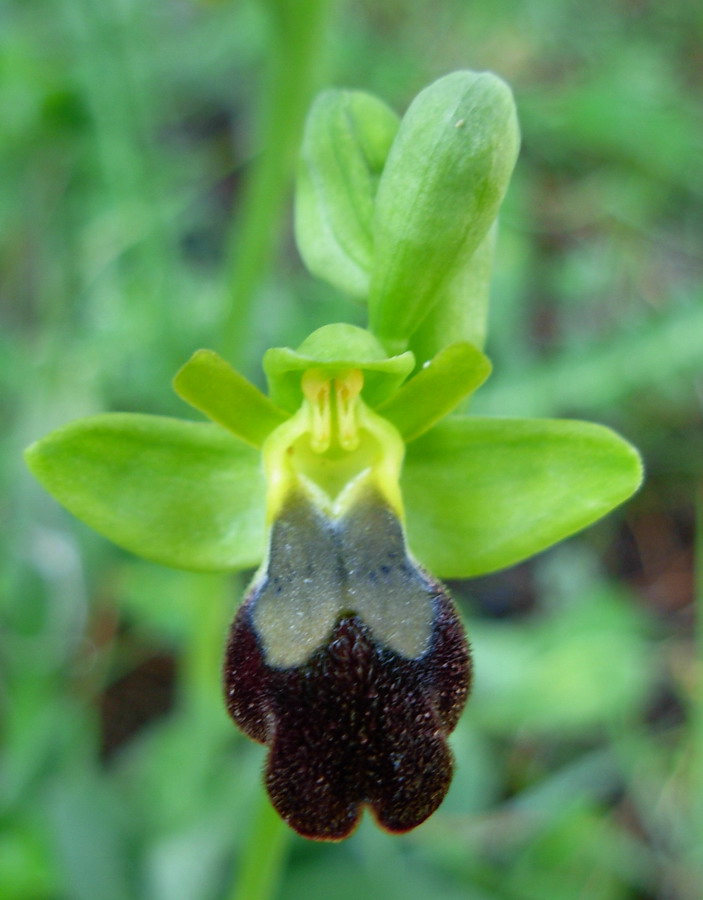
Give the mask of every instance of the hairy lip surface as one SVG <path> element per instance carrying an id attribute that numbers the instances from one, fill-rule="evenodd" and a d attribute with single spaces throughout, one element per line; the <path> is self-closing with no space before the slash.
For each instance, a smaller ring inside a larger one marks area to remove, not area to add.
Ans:
<path id="1" fill-rule="evenodd" d="M 437 583 L 431 647 L 419 659 L 406 659 L 376 642 L 368 626 L 356 614 L 341 615 L 324 647 L 319 648 L 304 665 L 285 669 L 268 666 L 251 623 L 252 598 L 242 606 L 232 626 L 225 663 L 225 682 L 228 710 L 239 726 L 252 738 L 270 746 L 264 777 L 272 804 L 288 824 L 305 837 L 320 840 L 341 840 L 349 835 L 358 822 L 364 804 L 370 807 L 379 824 L 391 832 L 404 832 L 420 824 L 434 812 L 446 794 L 452 777 L 453 759 L 445 738 L 456 724 L 468 694 L 470 671 L 468 647 L 451 600 Z"/>

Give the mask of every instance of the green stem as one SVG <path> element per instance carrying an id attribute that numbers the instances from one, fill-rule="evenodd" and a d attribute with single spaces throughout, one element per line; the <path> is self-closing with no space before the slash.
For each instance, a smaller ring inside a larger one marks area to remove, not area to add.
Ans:
<path id="1" fill-rule="evenodd" d="M 697 657 L 698 677 L 694 686 L 690 714 L 691 722 L 692 744 L 690 757 L 692 761 L 691 770 L 693 774 L 690 794 L 692 807 L 690 820 L 689 857 L 693 883 L 703 883 L 703 862 L 700 857 L 700 837 L 703 827 L 703 768 L 700 764 L 703 754 L 703 680 L 700 676 L 700 668 L 703 657 L 703 481 L 696 486 L 696 518 L 694 603 L 696 610 L 695 642 L 697 646 Z"/>
<path id="2" fill-rule="evenodd" d="M 198 593 L 202 609 L 185 662 L 184 685 L 188 716 L 194 732 L 199 734 L 198 746 L 192 750 L 190 766 L 200 767 L 203 784 L 207 782 L 208 773 L 220 743 L 220 719 L 225 716 L 222 709 L 220 661 L 217 656 L 231 611 L 233 593 L 242 594 L 243 580 L 238 577 L 194 575 L 193 589 Z M 246 837 L 233 882 L 226 896 L 232 900 L 269 900 L 275 895 L 284 867 L 289 830 L 271 806 L 261 785 L 254 802 Z"/>
<path id="3" fill-rule="evenodd" d="M 306 111 L 313 94 L 330 0 L 268 0 L 271 23 L 270 65 L 267 100 L 264 108 L 261 139 L 263 151 L 246 188 L 240 215 L 230 233 L 226 279 L 228 303 L 221 330 L 220 353 L 232 363 L 244 365 L 256 290 L 268 269 L 278 238 L 282 211 L 293 173 Z M 261 787 L 256 808 L 240 860 L 236 880 L 229 896 L 233 900 L 269 900 L 274 896 L 283 870 L 289 831 L 270 804 Z"/>
<path id="4" fill-rule="evenodd" d="M 226 284 L 228 304 L 221 331 L 220 352 L 231 362 L 242 364 L 250 329 L 252 304 L 258 287 L 268 269 L 280 232 L 281 214 L 292 177 L 306 111 L 314 91 L 330 0 L 268 0 L 271 23 L 270 62 L 267 99 L 264 105 L 261 139 L 262 154 L 246 187 L 240 216 L 230 232 Z"/>
<path id="5" fill-rule="evenodd" d="M 222 706 L 221 669 L 219 654 L 227 624 L 232 615 L 232 596 L 243 592 L 242 577 L 193 575 L 192 588 L 195 592 L 202 612 L 198 617 L 192 640 L 184 661 L 184 702 L 188 725 L 199 737 L 190 754 L 189 768 L 197 771 L 195 781 L 207 785 L 214 761 L 221 754 L 223 720 L 226 716 Z M 260 785 L 247 825 L 248 830 L 232 883 L 225 895 L 228 900 L 270 900 L 275 894 L 284 866 L 289 830 L 271 806 L 264 790 Z"/>
<path id="6" fill-rule="evenodd" d="M 271 900 L 274 896 L 281 876 L 289 834 L 288 829 L 270 804 L 265 793 L 261 788 L 256 811 L 242 855 L 237 879 L 229 900 Z"/>
<path id="7" fill-rule="evenodd" d="M 245 355 L 251 327 L 252 307 L 257 289 L 267 270 L 277 245 L 282 211 L 293 173 L 305 115 L 314 91 L 327 16 L 333 0 L 308 0 L 304 5 L 298 0 L 268 0 L 271 25 L 270 70 L 261 133 L 262 154 L 246 187 L 240 215 L 230 231 L 226 278 L 227 306 L 221 329 L 220 353 L 238 366 L 246 363 Z M 229 895 L 232 900 L 269 900 L 274 896 L 283 868 L 289 832 L 270 804 L 264 790 L 260 788 L 257 806 L 241 856 L 235 883 Z"/>

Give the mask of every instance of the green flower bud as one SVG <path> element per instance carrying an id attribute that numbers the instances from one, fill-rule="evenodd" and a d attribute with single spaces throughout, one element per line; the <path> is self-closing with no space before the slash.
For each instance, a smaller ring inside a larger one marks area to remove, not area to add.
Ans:
<path id="1" fill-rule="evenodd" d="M 302 258 L 311 272 L 352 296 L 367 299 L 373 251 L 372 231 L 374 200 L 379 178 L 399 123 L 398 117 L 385 103 L 368 94 L 350 91 L 329 90 L 318 96 L 307 118 L 296 187 L 295 225 L 296 239 Z"/>
<path id="2" fill-rule="evenodd" d="M 488 232 L 503 199 L 518 152 L 519 132 L 511 90 L 501 79 L 492 74 L 459 71 L 442 78 L 421 92 L 409 107 L 390 152 L 378 188 L 374 226 L 375 250 L 369 302 L 370 327 L 391 353 L 404 350 L 411 335 L 438 302 L 456 272 L 469 260 Z"/>

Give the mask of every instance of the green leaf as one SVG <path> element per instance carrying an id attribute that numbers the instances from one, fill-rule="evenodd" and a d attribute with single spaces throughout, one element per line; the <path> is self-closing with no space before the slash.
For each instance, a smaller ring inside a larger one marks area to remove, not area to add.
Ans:
<path id="1" fill-rule="evenodd" d="M 540 551 L 597 520 L 631 495 L 643 478 L 640 459 L 635 449 L 611 430 L 595 424 L 565 420 L 456 418 L 445 421 L 409 446 L 401 482 L 406 509 L 409 544 L 419 561 L 441 578 L 471 577 L 508 566 Z"/>
<path id="2" fill-rule="evenodd" d="M 271 348 L 264 354 L 263 365 L 269 381 L 270 393 L 274 402 L 291 411 L 297 410 L 303 400 L 300 385 L 302 374 L 309 369 L 318 368 L 333 374 L 351 369 L 361 369 L 364 375 L 363 397 L 369 405 L 376 406 L 394 392 L 411 372 L 415 363 L 413 354 L 408 352 L 389 358 L 378 341 L 369 331 L 345 323 L 336 323 L 321 327 L 308 336 L 296 351 L 289 348 Z"/>
<path id="3" fill-rule="evenodd" d="M 372 95 L 355 91 L 328 90 L 318 96 L 307 117 L 296 186 L 295 221 L 296 240 L 303 260 L 311 272 L 353 296 L 365 298 L 368 294 L 373 249 L 372 228 L 374 201 L 378 180 L 399 124 L 398 116 L 384 103 Z"/>
<path id="4" fill-rule="evenodd" d="M 486 340 L 491 278 L 498 222 L 494 221 L 492 226 L 473 254 L 456 269 L 438 301 L 411 337 L 409 346 L 419 364 L 431 359 L 451 341 L 467 341 L 482 350 Z"/>
<path id="5" fill-rule="evenodd" d="M 509 87 L 494 74 L 459 71 L 440 79 L 417 95 L 403 119 L 380 180 L 376 201 L 374 262 L 369 303 L 371 329 L 392 353 L 406 348 L 408 339 L 439 299 L 461 262 L 470 258 L 487 233 L 505 193 L 518 152 L 519 136 L 515 107 Z"/>
<path id="6" fill-rule="evenodd" d="M 264 504 L 265 486 L 258 453 L 216 426 L 138 414 L 107 414 L 80 420 L 55 431 L 26 450 L 27 465 L 45 488 L 66 508 L 97 531 L 124 548 L 153 561 L 185 569 L 212 571 L 249 567 L 259 564 L 264 551 Z"/>
<path id="7" fill-rule="evenodd" d="M 451 412 L 487 378 L 491 370 L 491 364 L 486 356 L 468 342 L 457 342 L 443 349 L 412 378 L 378 408 L 378 412 L 398 429 L 406 441 L 414 440 Z"/>
<path id="8" fill-rule="evenodd" d="M 181 398 L 219 424 L 226 428 L 239 438 L 259 449 L 270 432 L 288 418 L 288 414 L 274 405 L 272 401 L 212 350 L 201 349 L 195 352 L 191 358 L 179 371 L 173 379 L 174 389 Z"/>

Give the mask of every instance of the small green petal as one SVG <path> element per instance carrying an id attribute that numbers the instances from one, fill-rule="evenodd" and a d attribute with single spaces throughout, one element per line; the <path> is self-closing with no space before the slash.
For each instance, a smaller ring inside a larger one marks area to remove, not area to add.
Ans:
<path id="1" fill-rule="evenodd" d="M 272 401 L 212 350 L 203 349 L 195 352 L 191 358 L 174 377 L 173 386 L 177 394 L 184 400 L 241 439 L 259 448 L 271 432 L 289 417 L 287 413 L 275 406 Z"/>
<path id="2" fill-rule="evenodd" d="M 300 382 L 303 372 L 313 368 L 321 369 L 331 375 L 351 369 L 361 369 L 364 374 L 363 397 L 369 405 L 376 406 L 396 390 L 413 369 L 415 360 L 412 353 L 406 352 L 389 358 L 382 346 L 372 334 L 364 329 L 344 323 L 334 323 L 316 330 L 295 350 L 288 348 L 271 348 L 264 354 L 263 365 L 269 381 L 270 391 L 273 402 L 292 412 L 300 406 L 302 399 Z"/>
<path id="3" fill-rule="evenodd" d="M 68 510 L 91 527 L 124 548 L 153 561 L 174 567 L 202 571 L 215 571 L 256 566 L 263 556 L 265 489 L 259 454 L 216 426 L 138 414 L 107 414 L 84 419 L 56 430 L 26 450 L 27 465 L 44 487 Z"/>
<path id="4" fill-rule="evenodd" d="M 414 440 L 451 412 L 487 378 L 491 370 L 490 360 L 469 342 L 457 342 L 445 348 L 416 375 L 404 384 L 391 398 L 378 408 L 378 412 L 398 429 L 406 441 Z"/>
<path id="5" fill-rule="evenodd" d="M 611 430 L 595 424 L 567 420 L 456 418 L 443 421 L 408 448 L 401 484 L 406 510 L 409 545 L 421 563 L 442 579 L 474 576 L 512 565 L 591 524 L 629 497 L 641 484 L 642 466 L 636 450 Z"/>

